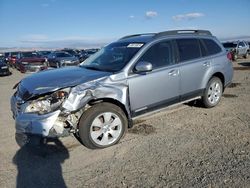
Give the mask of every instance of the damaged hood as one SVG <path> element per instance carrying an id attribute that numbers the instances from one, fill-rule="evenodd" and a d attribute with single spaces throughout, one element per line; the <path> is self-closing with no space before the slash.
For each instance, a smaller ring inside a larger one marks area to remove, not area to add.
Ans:
<path id="1" fill-rule="evenodd" d="M 83 83 L 101 78 L 107 76 L 108 76 L 112 73 L 92 70 L 87 69 L 80 67 L 67 67 L 63 68 L 43 71 L 33 74 L 23 79 L 20 83 L 18 87 L 18 96 L 22 98 L 25 101 L 32 97 L 46 93 L 55 91 L 62 88 L 72 87 L 77 85 Z"/>

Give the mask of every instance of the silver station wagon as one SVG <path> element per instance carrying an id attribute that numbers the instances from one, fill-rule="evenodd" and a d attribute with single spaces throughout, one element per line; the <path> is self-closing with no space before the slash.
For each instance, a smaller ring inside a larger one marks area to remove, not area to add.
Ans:
<path id="1" fill-rule="evenodd" d="M 85 146 L 89 148 L 104 148 L 116 144 L 123 136 L 128 128 L 132 127 L 132 120 L 141 116 L 174 104 L 194 100 L 201 100 L 205 107 L 210 108 L 216 106 L 219 102 L 226 86 L 232 82 L 233 70 L 230 56 L 216 38 L 207 30 L 180 30 L 156 33 L 140 34 L 126 36 L 108 45 L 87 59 L 78 66 L 44 71 L 26 77 L 15 86 L 16 91 L 11 99 L 11 107 L 16 126 L 16 141 L 21 146 L 38 143 L 47 138 L 66 136 L 72 134 Z"/>

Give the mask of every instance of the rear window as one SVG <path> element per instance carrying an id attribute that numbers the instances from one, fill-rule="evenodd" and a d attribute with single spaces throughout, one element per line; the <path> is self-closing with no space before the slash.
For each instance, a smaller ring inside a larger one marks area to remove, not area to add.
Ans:
<path id="1" fill-rule="evenodd" d="M 213 55 L 218 53 L 221 52 L 221 49 L 219 45 L 214 41 L 210 39 L 202 39 L 202 40 L 206 47 L 207 51 L 207 55 Z"/>
<path id="2" fill-rule="evenodd" d="M 233 48 L 237 47 L 237 44 L 235 43 L 230 42 L 226 43 L 223 43 L 223 46 L 226 48 Z"/>
<path id="3" fill-rule="evenodd" d="M 37 53 L 33 52 L 23 52 L 21 56 L 25 58 L 39 57 L 41 56 Z"/>
<path id="4" fill-rule="evenodd" d="M 180 62 L 189 60 L 194 59 L 201 57 L 201 53 L 199 43 L 200 42 L 196 39 L 178 39 L 176 40 L 177 44 L 179 53 L 180 61 Z"/>
<path id="5" fill-rule="evenodd" d="M 241 43 L 240 41 L 239 46 L 245 47 L 245 45 L 242 41 Z"/>

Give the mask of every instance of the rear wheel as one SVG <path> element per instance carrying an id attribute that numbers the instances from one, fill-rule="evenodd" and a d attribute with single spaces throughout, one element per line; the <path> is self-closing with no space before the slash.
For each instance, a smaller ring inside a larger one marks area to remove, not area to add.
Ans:
<path id="1" fill-rule="evenodd" d="M 249 54 L 248 53 L 247 51 L 246 53 L 243 57 L 246 59 L 247 59 Z"/>
<path id="2" fill-rule="evenodd" d="M 127 118 L 122 109 L 115 105 L 110 103 L 100 103 L 93 106 L 85 112 L 83 114 L 80 120 L 79 125 L 79 134 L 78 134 L 82 144 L 89 148 L 94 149 L 101 148 L 105 148 L 115 144 L 119 142 L 119 141 L 123 136 L 127 129 L 128 125 Z"/>
<path id="3" fill-rule="evenodd" d="M 233 60 L 236 61 L 238 57 L 236 53 L 234 53 L 233 56 Z"/>
<path id="4" fill-rule="evenodd" d="M 204 105 L 206 108 L 210 108 L 216 106 L 219 102 L 221 99 L 221 98 L 223 91 L 223 86 L 221 80 L 217 77 L 212 77 L 208 83 L 203 98 L 202 96 L 202 101 Z"/>

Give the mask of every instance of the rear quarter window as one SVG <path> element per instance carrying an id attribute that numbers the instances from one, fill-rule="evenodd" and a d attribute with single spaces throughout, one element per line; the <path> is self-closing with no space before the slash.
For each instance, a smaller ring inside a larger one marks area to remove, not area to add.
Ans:
<path id="1" fill-rule="evenodd" d="M 207 55 L 213 55 L 221 52 L 222 50 L 220 46 L 214 41 L 210 39 L 202 39 L 203 43 L 205 46 L 207 50 Z"/>

